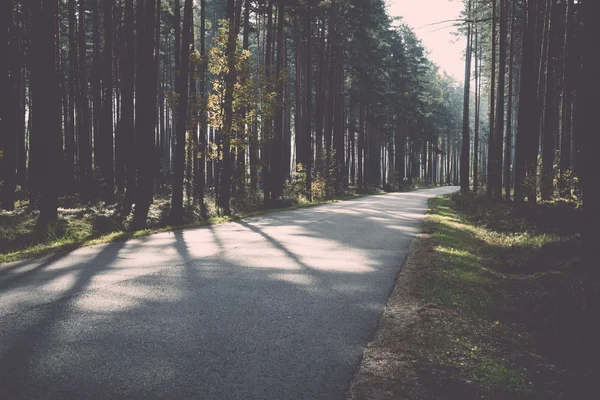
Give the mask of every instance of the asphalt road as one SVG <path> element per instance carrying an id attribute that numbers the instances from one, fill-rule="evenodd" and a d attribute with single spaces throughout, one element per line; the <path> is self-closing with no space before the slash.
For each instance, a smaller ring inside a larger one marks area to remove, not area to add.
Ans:
<path id="1" fill-rule="evenodd" d="M 41 259 L 0 265 L 0 399 L 343 399 L 364 349 L 377 328 L 378 320 L 410 244 L 425 213 L 427 198 L 457 190 L 448 187 L 407 193 L 368 197 L 306 209 L 274 213 L 217 226 L 158 234 L 126 242 L 95 246 Z"/>

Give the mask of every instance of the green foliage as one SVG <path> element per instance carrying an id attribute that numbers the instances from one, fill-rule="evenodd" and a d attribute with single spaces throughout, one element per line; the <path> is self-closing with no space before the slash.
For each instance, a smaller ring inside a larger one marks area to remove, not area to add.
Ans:
<path id="1" fill-rule="evenodd" d="M 432 235 L 435 242 L 436 268 L 422 279 L 419 286 L 419 296 L 430 310 L 438 310 L 425 319 L 427 333 L 421 350 L 429 360 L 428 368 L 435 384 L 445 389 L 461 382 L 466 399 L 472 393 L 474 398 L 556 398 L 555 394 L 559 392 L 570 398 L 581 398 L 577 393 L 586 393 L 585 385 L 596 384 L 591 380 L 576 378 L 568 372 L 581 363 L 581 354 L 589 352 L 589 346 L 571 339 L 580 328 L 588 325 L 593 312 L 588 310 L 591 303 L 600 304 L 597 279 L 584 278 L 577 268 L 579 245 L 577 240 L 562 223 L 563 205 L 542 205 L 527 209 L 525 214 L 517 213 L 510 205 L 492 202 L 484 196 L 469 194 L 457 194 L 452 196 L 430 200 L 430 210 L 423 231 Z M 538 213 L 542 211 L 551 224 L 539 225 Z M 591 369 L 588 376 L 597 376 Z M 572 215 L 566 219 L 575 219 L 578 215 Z M 533 345 L 544 342 L 544 347 Z"/>
<path id="2" fill-rule="evenodd" d="M 308 199 L 306 195 L 306 171 L 301 163 L 296 165 L 296 170 L 292 174 L 291 180 L 286 179 L 284 186 L 284 197 L 292 200 L 296 203 L 307 203 Z"/>
<path id="3" fill-rule="evenodd" d="M 313 201 L 321 201 L 333 198 L 335 191 L 337 164 L 335 156 L 336 154 L 333 148 L 329 154 L 322 148 L 317 154 L 314 167 L 315 169 L 315 176 L 313 177 L 312 188 L 312 193 L 311 193 Z"/>
<path id="4" fill-rule="evenodd" d="M 207 103 L 208 121 L 209 125 L 222 132 L 223 124 L 225 97 L 225 79 L 229 72 L 226 51 L 229 32 L 229 25 L 227 20 L 220 20 L 217 34 L 213 39 L 213 45 L 209 51 L 209 61 L 208 65 L 211 76 L 211 84 L 212 90 L 208 97 Z M 256 83 L 249 79 L 249 63 L 251 54 L 248 50 L 243 50 L 240 42 L 236 47 L 234 77 L 235 75 L 233 110 L 234 117 L 232 131 L 241 132 L 246 124 L 250 122 L 253 115 L 253 112 L 241 113 L 242 109 L 248 108 L 256 102 Z M 231 132 L 224 132 L 224 134 L 231 134 Z"/>

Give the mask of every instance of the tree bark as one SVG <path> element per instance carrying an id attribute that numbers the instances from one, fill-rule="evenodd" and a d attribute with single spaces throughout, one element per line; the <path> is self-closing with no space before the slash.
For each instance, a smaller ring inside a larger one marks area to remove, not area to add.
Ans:
<path id="1" fill-rule="evenodd" d="M 522 61 L 521 70 L 517 133 L 515 155 L 515 202 L 520 205 L 526 197 L 535 197 L 535 187 L 531 188 L 531 182 L 527 182 L 527 178 L 535 177 L 536 160 L 531 160 L 530 149 L 532 142 L 537 144 L 538 122 L 536 113 L 531 111 L 531 107 L 537 103 L 537 84 L 535 80 L 535 22 L 537 10 L 537 0 L 526 0 L 525 5 L 523 28 Z"/>
<path id="2" fill-rule="evenodd" d="M 123 153 L 123 157 L 125 173 L 125 186 L 126 190 L 122 214 L 126 216 L 130 214 L 131 208 L 135 200 L 136 184 L 136 170 L 135 157 L 130 156 L 134 154 L 135 144 L 134 117 L 134 88 L 135 58 L 136 50 L 134 40 L 134 11 L 133 0 L 125 0 L 124 33 L 125 42 L 123 56 L 121 64 L 122 77 L 121 88 L 121 119 L 120 134 L 123 138 L 121 149 Z"/>
<path id="3" fill-rule="evenodd" d="M 206 206 L 204 201 L 206 180 L 205 176 L 206 168 L 207 125 L 206 104 L 206 84 L 207 58 L 205 41 L 206 26 L 206 0 L 201 0 L 200 4 L 201 8 L 200 19 L 200 53 L 201 57 L 199 78 L 200 82 L 199 86 L 200 116 L 200 128 L 198 164 L 199 177 L 196 181 L 197 187 L 195 196 L 200 205 L 202 218 L 207 218 L 207 213 Z"/>
<path id="4" fill-rule="evenodd" d="M 233 136 L 233 106 L 234 86 L 237 80 L 236 63 L 236 57 L 238 30 L 239 24 L 235 24 L 241 11 L 240 7 L 236 7 L 235 0 L 228 0 L 227 5 L 228 33 L 228 37 L 225 55 L 228 67 L 225 77 L 224 113 L 223 120 L 222 141 L 223 145 L 222 150 L 222 165 L 220 182 L 219 205 L 225 215 L 231 215 L 230 204 L 232 166 L 231 139 Z"/>
<path id="5" fill-rule="evenodd" d="M 0 54 L 4 55 L 0 60 L 0 106 L 0 152 L 0 181 L 2 181 L 0 207 L 10 211 L 14 210 L 17 164 L 17 121 L 16 117 L 18 104 L 15 82 L 15 70 L 12 65 L 16 62 L 17 55 L 15 51 L 16 45 L 16 37 L 13 31 L 13 1 L 4 1 L 0 6 Z"/>
<path id="6" fill-rule="evenodd" d="M 90 110 L 88 100 L 88 87 L 87 61 L 86 53 L 87 49 L 86 40 L 85 7 L 85 0 L 79 0 L 79 28 L 78 32 L 79 58 L 79 85 L 78 108 L 78 138 L 79 166 L 79 174 L 80 184 L 79 190 L 81 199 L 85 201 L 90 199 L 92 165 L 90 131 Z"/>
<path id="7" fill-rule="evenodd" d="M 57 167 L 61 164 L 61 110 L 59 75 L 56 66 L 56 41 L 54 22 L 57 15 L 56 3 L 52 1 L 36 0 L 30 2 L 32 23 L 31 40 L 32 53 L 31 66 L 32 126 L 30 141 L 30 170 L 32 187 L 36 193 L 37 204 L 40 211 L 38 222 L 39 226 L 44 226 L 57 220 L 59 185 L 60 172 Z"/>
<path id="8" fill-rule="evenodd" d="M 284 121 L 284 111 L 283 107 L 284 85 L 283 74 L 285 55 L 285 34 L 284 29 L 286 0 L 279 0 L 277 7 L 278 12 L 277 45 L 276 74 L 275 72 L 276 86 L 275 123 L 275 132 L 272 143 L 272 164 L 271 168 L 272 182 L 272 199 L 275 200 L 282 197 L 284 180 L 285 179 L 283 162 L 285 150 L 283 147 L 284 143 L 283 139 L 285 126 Z"/>
<path id="9" fill-rule="evenodd" d="M 554 172 L 555 145 L 559 122 L 558 115 L 558 107 L 555 88 L 557 67 L 559 60 L 560 45 L 559 38 L 563 35 L 559 31 L 560 19 L 560 8 L 557 0 L 551 0 L 549 12 L 550 18 L 548 33 L 549 39 L 548 57 L 546 67 L 546 85 L 545 96 L 544 127 L 542 142 L 542 161 L 541 182 L 540 191 L 542 200 L 549 201 L 552 197 L 554 190 Z"/>
<path id="10" fill-rule="evenodd" d="M 487 196 L 491 198 L 494 196 L 495 165 L 494 156 L 496 154 L 494 150 L 495 140 L 496 142 L 495 133 L 496 133 L 495 126 L 496 121 L 495 116 L 496 99 L 495 95 L 496 83 L 495 79 L 496 75 L 496 26 L 496 10 L 497 0 L 492 0 L 492 35 L 491 42 L 492 46 L 491 51 L 491 62 L 490 85 L 490 115 L 489 119 L 490 127 L 490 132 L 488 138 L 487 171 Z"/>
<path id="11" fill-rule="evenodd" d="M 507 115 L 506 138 L 504 152 L 504 181 L 505 199 L 509 202 L 511 199 L 511 190 L 512 186 L 511 182 L 512 148 L 513 118 L 513 101 L 514 95 L 513 91 L 514 83 L 514 61 L 515 39 L 516 1 L 513 1 L 510 15 L 511 21 L 509 53 L 510 51 L 509 64 L 509 79 Z"/>
<path id="12" fill-rule="evenodd" d="M 155 29 L 156 0 L 138 0 L 136 25 L 137 29 L 137 69 L 135 93 L 135 116 L 135 142 L 137 177 L 136 200 L 132 228 L 141 229 L 145 227 L 149 209 L 153 199 L 154 171 L 154 138 L 155 118 L 147 117 L 155 114 L 156 110 L 157 82 L 154 67 L 155 48 L 156 44 L 154 35 Z"/>
<path id="13" fill-rule="evenodd" d="M 495 140 L 493 148 L 494 154 L 493 159 L 494 165 L 493 169 L 494 173 L 493 182 L 493 195 L 495 199 L 502 199 L 502 169 L 503 147 L 505 120 L 505 96 L 506 56 L 507 46 L 506 42 L 507 34 L 507 16 L 505 0 L 500 0 L 500 24 L 499 53 L 498 84 L 496 108 L 496 117 L 494 140 Z"/>
<path id="14" fill-rule="evenodd" d="M 306 104 L 304 128 L 305 132 L 303 143 L 304 143 L 304 158 L 306 165 L 306 186 L 307 196 L 309 200 L 312 200 L 312 171 L 313 157 L 312 134 L 312 76 L 311 72 L 312 68 L 312 39 L 311 27 L 312 17 L 312 0 L 307 0 L 307 12 L 305 24 L 306 44 L 306 82 L 305 86 L 306 94 Z"/>
<path id="15" fill-rule="evenodd" d="M 600 172 L 596 158 L 598 153 L 598 126 L 596 122 L 598 111 L 600 107 L 600 81 L 597 74 L 600 69 L 600 61 L 597 51 L 597 45 L 600 34 L 600 2 L 589 0 L 585 0 L 582 5 L 582 13 L 584 26 L 583 31 L 583 62 L 581 94 L 581 123 L 580 127 L 581 133 L 581 153 L 582 159 L 581 180 L 583 195 L 584 226 L 582 234 L 583 240 L 584 264 L 588 267 L 598 269 L 597 250 L 597 223 L 600 219 L 600 186 L 597 181 Z"/>
<path id="16" fill-rule="evenodd" d="M 179 75 L 176 84 L 177 111 L 175 127 L 176 127 L 176 146 L 173 173 L 174 173 L 171 206 L 171 222 L 174 224 L 180 224 L 183 219 L 183 194 L 185 159 L 186 135 L 188 107 L 189 101 L 188 97 L 189 81 L 190 55 L 190 37 L 189 32 L 191 24 L 193 0 L 185 0 L 184 8 L 182 46 L 180 53 L 181 57 L 179 64 Z"/>
<path id="17" fill-rule="evenodd" d="M 470 97 L 471 56 L 471 24 L 468 22 L 467 33 L 467 41 L 465 65 L 464 97 L 463 102 L 463 122 L 462 145 L 462 149 L 460 173 L 461 191 L 468 192 L 470 188 L 469 185 L 469 171 L 470 139 L 470 119 L 469 115 Z M 471 0 L 468 1 L 468 14 L 470 17 L 471 11 Z"/>

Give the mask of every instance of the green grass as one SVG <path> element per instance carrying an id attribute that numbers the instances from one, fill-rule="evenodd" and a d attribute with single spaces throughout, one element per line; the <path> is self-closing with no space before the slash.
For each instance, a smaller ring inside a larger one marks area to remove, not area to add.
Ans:
<path id="1" fill-rule="evenodd" d="M 36 227 L 37 213 L 26 211 L 27 203 L 17 204 L 17 212 L 0 214 L 0 264 L 25 259 L 38 257 L 57 252 L 66 252 L 82 247 L 106 243 L 123 241 L 142 237 L 157 233 L 219 224 L 268 213 L 305 208 L 372 195 L 378 195 L 387 193 L 380 190 L 370 190 L 363 194 L 352 192 L 327 200 L 311 202 L 301 202 L 288 207 L 269 209 L 260 209 L 260 203 L 241 206 L 232 216 L 218 216 L 216 210 L 210 210 L 208 219 L 201 219 L 191 216 L 192 221 L 181 225 L 172 225 L 165 223 L 169 202 L 164 199 L 156 199 L 149 216 L 149 228 L 136 231 L 129 231 L 125 229 L 124 223 L 100 205 L 95 205 L 83 208 L 60 209 L 59 213 L 60 217 L 58 222 L 41 230 Z"/>
<path id="2" fill-rule="evenodd" d="M 600 304 L 600 285 L 597 280 L 578 268 L 580 244 L 570 225 L 561 224 L 559 218 L 539 224 L 537 210 L 529 210 L 529 215 L 514 211 L 510 204 L 492 202 L 480 196 L 458 194 L 429 200 L 430 211 L 421 230 L 431 235 L 435 242 L 435 253 L 440 267 L 423 278 L 419 284 L 418 295 L 423 302 L 440 311 L 427 316 L 424 321 L 427 333 L 422 350 L 428 358 L 430 371 L 426 373 L 432 385 L 443 392 L 444 388 L 455 390 L 464 398 L 580 398 L 593 385 L 599 369 L 593 361 L 600 353 L 597 345 L 592 349 L 576 338 L 584 332 L 591 337 L 600 333 L 596 317 L 589 307 Z M 552 209 L 544 211 L 546 216 L 552 216 Z"/>

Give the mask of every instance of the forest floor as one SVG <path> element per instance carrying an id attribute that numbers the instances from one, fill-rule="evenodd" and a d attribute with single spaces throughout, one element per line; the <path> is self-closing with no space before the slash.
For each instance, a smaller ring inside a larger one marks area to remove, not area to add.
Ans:
<path id="1" fill-rule="evenodd" d="M 81 247 L 104 243 L 121 241 L 145 236 L 155 233 L 222 223 L 277 210 L 286 210 L 313 206 L 367 195 L 386 194 L 382 189 L 372 188 L 358 194 L 356 188 L 351 187 L 345 194 L 321 201 L 291 200 L 280 201 L 277 207 L 267 208 L 263 206 L 261 193 L 248 191 L 243 201 L 232 199 L 232 216 L 221 216 L 216 207 L 213 194 L 207 193 L 205 200 L 207 211 L 207 218 L 202 218 L 199 206 L 185 201 L 185 220 L 183 224 L 174 226 L 170 222 L 169 216 L 170 206 L 170 197 L 166 195 L 157 195 L 150 209 L 146 229 L 135 231 L 129 229 L 132 215 L 125 218 L 121 217 L 116 203 L 108 205 L 101 201 L 90 204 L 82 204 L 71 198 L 61 198 L 60 202 L 58 222 L 41 230 L 36 224 L 39 212 L 30 208 L 29 203 L 22 193 L 14 211 L 8 212 L 0 209 L 0 264 L 29 258 L 33 258 L 57 252 L 68 251 Z M 404 190 L 414 190 L 428 186 L 421 184 Z"/>
<path id="2" fill-rule="evenodd" d="M 600 366 L 597 361 L 600 355 L 599 337 L 600 281 L 597 271 L 591 272 L 579 269 L 580 242 L 575 232 L 580 214 L 572 205 L 558 204 L 524 208 L 516 213 L 510 204 L 492 202 L 481 196 L 456 194 L 430 200 L 430 209 L 419 238 L 415 241 L 380 320 L 380 326 L 374 339 L 367 348 L 349 394 L 352 399 L 596 399 Z"/>

